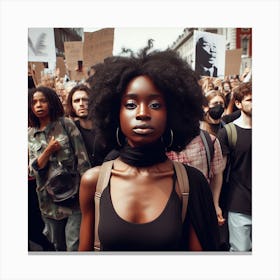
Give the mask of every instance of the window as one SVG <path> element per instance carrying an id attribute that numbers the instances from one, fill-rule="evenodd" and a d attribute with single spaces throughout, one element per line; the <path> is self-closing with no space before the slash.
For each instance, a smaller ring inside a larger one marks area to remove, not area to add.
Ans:
<path id="1" fill-rule="evenodd" d="M 230 50 L 230 43 L 229 41 L 226 45 L 226 50 Z"/>
<path id="2" fill-rule="evenodd" d="M 206 28 L 205 31 L 208 32 L 216 34 L 218 33 L 218 29 L 216 28 Z"/>
<path id="3" fill-rule="evenodd" d="M 249 41 L 248 37 L 244 37 L 241 39 L 241 43 L 242 53 L 244 55 L 248 55 L 249 45 Z"/>

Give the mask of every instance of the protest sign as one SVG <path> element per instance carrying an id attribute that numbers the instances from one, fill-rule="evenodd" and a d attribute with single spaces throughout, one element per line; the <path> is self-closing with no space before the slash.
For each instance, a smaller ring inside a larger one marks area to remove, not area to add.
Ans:
<path id="1" fill-rule="evenodd" d="M 199 75 L 203 76 L 220 77 L 224 77 L 225 63 L 225 36 L 208 32 L 204 32 L 195 30 L 193 35 L 194 43 L 193 41 L 194 47 L 194 69 Z"/>
<path id="2" fill-rule="evenodd" d="M 54 36 L 54 32 L 53 28 L 29 28 L 28 31 L 28 61 L 31 62 L 47 62 L 48 64 L 48 68 L 52 69 L 52 71 L 55 67 L 56 60 L 56 56 Z"/>
<path id="3" fill-rule="evenodd" d="M 239 75 L 240 73 L 241 61 L 242 49 L 235 49 L 233 50 L 226 50 L 226 55 L 225 62 L 226 60 L 225 67 L 225 74 L 226 76 L 233 75 Z"/>

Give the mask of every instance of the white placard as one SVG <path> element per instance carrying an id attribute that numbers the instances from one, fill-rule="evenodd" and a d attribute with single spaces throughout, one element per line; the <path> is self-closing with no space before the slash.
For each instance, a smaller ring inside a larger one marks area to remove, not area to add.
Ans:
<path id="1" fill-rule="evenodd" d="M 28 61 L 37 62 L 48 62 L 48 67 L 49 69 L 53 69 L 55 68 L 56 58 L 55 43 L 54 36 L 54 29 L 52 28 L 29 28 L 28 31 Z"/>

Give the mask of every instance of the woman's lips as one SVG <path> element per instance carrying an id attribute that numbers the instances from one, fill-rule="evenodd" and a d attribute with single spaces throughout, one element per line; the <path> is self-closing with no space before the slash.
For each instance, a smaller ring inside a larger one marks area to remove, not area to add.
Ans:
<path id="1" fill-rule="evenodd" d="M 133 130 L 136 134 L 146 135 L 149 134 L 153 133 L 154 129 L 152 127 L 148 126 L 136 126 L 138 127 L 134 127 Z"/>

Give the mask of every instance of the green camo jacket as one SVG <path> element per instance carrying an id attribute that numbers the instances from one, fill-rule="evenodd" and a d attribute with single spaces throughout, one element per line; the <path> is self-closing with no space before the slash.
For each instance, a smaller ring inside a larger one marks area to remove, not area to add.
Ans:
<path id="1" fill-rule="evenodd" d="M 48 170 L 50 165 L 56 165 L 58 160 L 64 165 L 71 169 L 75 168 L 74 162 L 76 162 L 76 168 L 78 172 L 82 176 L 86 170 L 90 168 L 90 164 L 85 146 L 81 134 L 73 121 L 68 118 L 64 118 L 65 127 L 69 133 L 65 131 L 59 120 L 48 124 L 46 128 L 42 130 L 34 127 L 29 128 L 28 135 L 29 165 L 29 171 L 31 176 L 35 176 L 37 185 L 37 193 L 41 212 L 43 216 L 58 220 L 65 218 L 72 214 L 72 210 L 71 208 L 59 206 L 53 202 L 44 187 L 45 184 L 48 178 Z M 50 156 L 48 164 L 44 168 L 40 169 L 36 163 L 38 158 L 46 148 L 52 136 L 59 141 L 62 148 L 57 152 L 56 157 Z M 68 134 L 69 135 L 71 139 L 69 139 Z"/>

